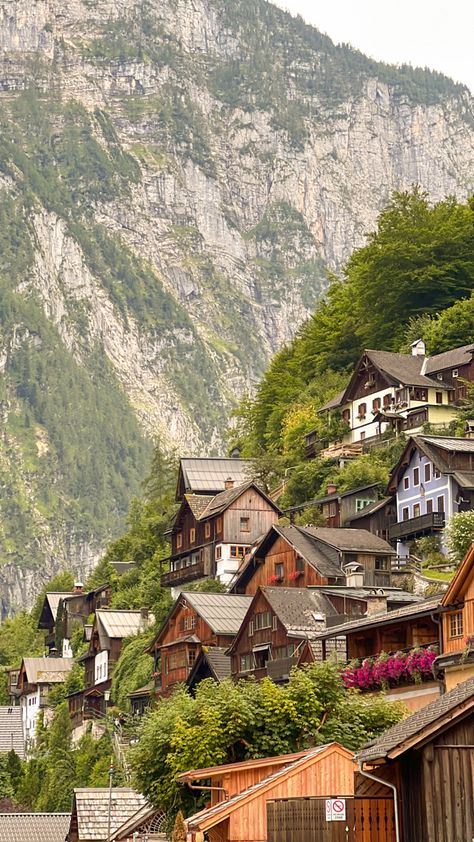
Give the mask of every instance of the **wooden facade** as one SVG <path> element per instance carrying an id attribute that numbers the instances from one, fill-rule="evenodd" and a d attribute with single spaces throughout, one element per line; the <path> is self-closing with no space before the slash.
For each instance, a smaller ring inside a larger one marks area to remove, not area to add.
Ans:
<path id="1" fill-rule="evenodd" d="M 252 577 L 245 588 L 245 594 L 254 595 L 260 586 L 281 583 L 286 587 L 292 587 L 299 588 L 311 586 L 329 584 L 329 579 L 321 575 L 297 553 L 290 543 L 281 536 L 279 536 L 267 554 L 262 558 L 256 554 L 256 566 Z M 274 578 L 279 581 L 274 582 Z"/>
<path id="2" fill-rule="evenodd" d="M 474 663 L 472 659 L 472 652 L 474 648 L 474 542 L 467 553 L 447 591 L 442 598 L 442 605 L 446 610 L 442 616 L 442 641 L 440 661 L 441 667 L 444 671 L 446 688 L 450 690 L 458 684 L 474 674 Z"/>
<path id="3" fill-rule="evenodd" d="M 420 618 L 395 619 L 392 623 L 385 624 L 369 628 L 350 631 L 346 633 L 348 659 L 359 659 L 378 655 L 382 652 L 391 653 L 407 649 L 430 645 L 439 645 L 439 632 L 438 625 L 429 614 Z"/>
<path id="4" fill-rule="evenodd" d="M 393 800 L 385 795 L 368 798 L 355 797 L 345 798 L 346 821 L 327 822 L 326 813 L 326 798 L 299 798 L 275 800 L 267 803 L 267 821 L 268 829 L 267 842 L 396 842 L 395 824 Z"/>
<path id="5" fill-rule="evenodd" d="M 317 749 L 311 750 L 301 758 L 266 776 L 257 783 L 218 804 L 187 819 L 188 837 L 192 842 L 203 838 L 198 834 L 207 833 L 210 842 L 258 842 L 268 839 L 267 820 L 267 802 L 282 798 L 290 799 L 300 796 L 344 796 L 349 797 L 353 795 L 355 765 L 352 753 L 336 743 Z"/>

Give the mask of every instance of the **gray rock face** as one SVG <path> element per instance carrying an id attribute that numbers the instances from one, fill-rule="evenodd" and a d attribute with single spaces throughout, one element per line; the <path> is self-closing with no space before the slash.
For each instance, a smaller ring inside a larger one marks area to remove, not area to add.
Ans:
<path id="1" fill-rule="evenodd" d="M 238 397 L 253 388 L 272 354 L 290 340 L 325 288 L 327 268 L 337 271 L 355 247 L 361 245 L 390 193 L 418 183 L 436 201 L 451 193 L 465 199 L 471 187 L 474 155 L 473 102 L 467 91 L 450 87 L 429 97 L 405 89 L 402 80 L 361 59 L 361 69 L 342 72 L 339 53 L 281 12 L 257 0 L 100 0 L 5 0 L 0 3 L 0 95 L 6 107 L 33 85 L 47 101 L 80 103 L 90 116 L 94 139 L 108 155 L 129 153 L 137 171 L 122 196 L 96 196 L 80 212 L 149 266 L 150 278 L 175 304 L 176 320 L 154 331 L 152 311 L 147 322 L 131 307 L 124 314 L 85 251 L 67 213 L 37 201 L 28 218 L 35 253 L 31 268 L 17 286 L 17 294 L 38 300 L 67 350 L 81 362 L 93 347 L 100 347 L 137 416 L 143 432 L 184 453 L 221 449 L 223 428 Z M 74 554 L 60 530 L 54 538 L 38 529 L 45 560 L 43 579 L 78 558 L 77 571 L 82 576 L 101 550 L 92 540 L 74 544 Z M 0 589 L 12 588 L 11 600 L 4 596 L 5 610 L 28 599 L 32 582 L 28 570 L 17 576 L 7 565 L 0 573 Z M 16 170 L 1 177 L 0 192 L 16 198 L 25 186 Z M 257 47 L 252 40 L 253 14 L 258 25 Z"/>

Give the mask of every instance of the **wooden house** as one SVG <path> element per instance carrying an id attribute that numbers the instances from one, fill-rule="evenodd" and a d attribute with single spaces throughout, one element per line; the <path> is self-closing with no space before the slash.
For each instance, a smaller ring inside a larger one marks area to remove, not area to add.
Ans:
<path id="1" fill-rule="evenodd" d="M 416 681 L 408 675 L 395 680 L 389 690 L 383 681 L 377 685 L 366 688 L 371 692 L 378 690 L 387 690 L 387 698 L 393 701 L 401 701 L 411 710 L 415 710 L 426 705 L 440 695 L 440 683 L 436 681 L 432 671 L 432 660 L 439 649 L 439 633 L 441 613 L 440 597 L 435 597 L 389 611 L 371 613 L 367 616 L 357 617 L 346 623 L 329 627 L 316 636 L 322 647 L 324 659 L 332 657 L 333 646 L 327 647 L 335 640 L 345 640 L 345 655 L 340 647 L 339 651 L 344 659 L 352 663 L 351 672 L 353 671 L 355 660 L 361 664 L 364 659 L 375 659 L 381 656 L 389 662 L 390 658 L 398 659 L 400 653 L 408 655 L 415 650 L 425 649 L 429 650 L 430 656 L 425 672 L 421 675 L 417 672 Z"/>
<path id="2" fill-rule="evenodd" d="M 338 441 L 320 441 L 316 430 L 310 431 L 305 438 L 305 451 L 308 458 L 313 458 L 318 453 L 329 458 L 341 454 L 341 448 L 346 448 L 347 454 L 355 455 L 379 444 L 383 434 L 392 433 L 396 435 L 402 432 L 413 434 L 422 432 L 423 426 L 428 423 L 433 426 L 444 426 L 456 418 L 458 405 L 466 398 L 466 391 L 462 379 L 474 381 L 474 344 L 431 357 L 426 356 L 424 343 L 419 339 L 412 344 L 412 354 L 405 354 L 366 349 L 358 361 L 347 387 L 320 410 L 321 415 L 337 418 L 346 424 Z"/>
<path id="3" fill-rule="evenodd" d="M 369 504 L 357 512 L 349 516 L 345 524 L 348 528 L 357 528 L 366 530 L 388 542 L 390 538 L 390 527 L 394 525 L 397 521 L 396 510 L 396 502 L 394 496 L 386 496 L 381 499 Z"/>
<path id="4" fill-rule="evenodd" d="M 236 486 L 244 484 L 252 477 L 253 466 L 250 460 L 231 457 L 184 457 L 179 460 L 176 494 L 176 501 L 181 502 L 187 494 L 195 495 L 204 495 L 213 497 L 225 489 L 229 479 Z"/>
<path id="5" fill-rule="evenodd" d="M 107 700 L 110 696 L 111 681 L 115 665 L 120 655 L 124 639 L 145 631 L 154 625 L 154 616 L 145 609 L 141 611 L 98 609 L 95 616 L 88 650 L 77 660 L 85 665 L 85 689 L 68 696 L 69 710 L 74 728 L 80 728 L 86 720 L 105 714 Z"/>
<path id="6" fill-rule="evenodd" d="M 73 658 L 60 658 L 52 657 L 28 657 L 23 659 L 20 667 L 17 687 L 25 737 L 29 741 L 34 741 L 38 717 L 41 710 L 46 719 L 51 711 L 51 706 L 49 700 L 49 691 L 51 687 L 64 682 L 68 673 L 71 669 L 73 664 Z"/>
<path id="7" fill-rule="evenodd" d="M 300 588 L 310 586 L 358 584 L 358 586 L 379 587 L 391 586 L 391 560 L 394 554 L 393 548 L 384 540 L 364 530 L 342 528 L 282 526 L 274 525 L 242 565 L 232 584 L 232 591 L 238 593 L 255 594 L 259 587 L 269 585 Z"/>
<path id="8" fill-rule="evenodd" d="M 399 824 L 399 835 L 392 837 L 395 842 L 459 842 L 474 839 L 474 768 L 473 764 L 474 726 L 474 678 L 471 678 L 391 728 L 360 751 L 356 756 L 359 770 L 355 780 L 356 797 L 375 792 L 383 793 L 393 801 Z"/>
<path id="9" fill-rule="evenodd" d="M 179 776 L 178 780 L 183 783 L 212 782 L 211 801 L 209 807 L 192 816 L 186 820 L 189 842 L 197 842 L 207 837 L 210 842 L 259 842 L 267 839 L 267 803 L 274 798 L 290 798 L 294 796 L 349 797 L 353 794 L 355 765 L 352 753 L 335 742 L 293 755 L 247 761 L 208 769 L 194 770 Z"/>
<path id="10" fill-rule="evenodd" d="M 191 671 L 203 648 L 218 647 L 226 648 L 231 644 L 241 625 L 251 601 L 251 597 L 218 593 L 183 592 L 176 600 L 147 651 L 154 657 L 154 673 L 156 681 L 156 690 L 159 695 L 167 695 L 177 683 L 186 682 Z"/>
<path id="11" fill-rule="evenodd" d="M 328 598 L 319 590 L 270 587 L 266 586 L 259 588 L 252 600 L 240 629 L 228 651 L 231 661 L 231 672 L 234 679 L 253 677 L 260 679 L 268 676 L 277 682 L 287 681 L 292 667 L 308 661 L 307 643 L 315 638 L 316 633 L 325 628 L 327 617 L 337 613 Z"/>
<path id="12" fill-rule="evenodd" d="M 447 690 L 451 690 L 459 683 L 474 675 L 474 543 L 472 543 L 448 589 L 442 598 L 441 603 L 444 610 L 442 617 L 441 654 L 435 663 L 437 674 L 444 679 Z"/>
<path id="13" fill-rule="evenodd" d="M 230 476 L 225 482 L 225 490 L 214 496 L 197 493 L 186 494 L 174 519 L 171 531 L 171 555 L 169 561 L 170 570 L 161 576 L 161 585 L 179 589 L 187 582 L 208 578 L 216 578 L 224 584 L 229 584 L 236 572 L 242 559 L 255 541 L 265 534 L 271 525 L 277 521 L 281 513 L 277 505 L 252 480 L 236 487 Z"/>
<path id="14" fill-rule="evenodd" d="M 45 643 L 49 651 L 56 650 L 64 657 L 72 657 L 70 642 L 73 633 L 77 626 L 84 626 L 87 622 L 88 617 L 99 608 L 107 607 L 110 603 L 111 591 L 111 586 L 107 583 L 89 592 L 85 592 L 81 583 L 76 583 L 72 592 L 46 592 L 38 623 L 38 628 L 46 630 Z"/>
<path id="15" fill-rule="evenodd" d="M 391 474 L 387 492 L 396 496 L 397 522 L 389 528 L 390 541 L 397 544 L 397 554 L 403 556 L 409 555 L 409 542 L 421 536 L 438 534 L 442 540 L 444 528 L 454 513 L 471 509 L 474 504 L 474 439 L 421 435 L 411 437 Z"/>
<path id="16" fill-rule="evenodd" d="M 364 509 L 378 501 L 378 494 L 379 484 L 370 484 L 346 491 L 339 492 L 334 484 L 329 484 L 327 488 L 327 494 L 322 497 L 285 509 L 284 514 L 288 516 L 292 522 L 297 513 L 308 508 L 315 510 L 325 519 L 325 526 L 333 528 L 348 526 L 352 517 L 362 513 Z"/>
<path id="17" fill-rule="evenodd" d="M 144 808 L 146 802 L 144 796 L 130 788 L 126 787 L 112 788 L 110 794 L 108 786 L 103 788 L 76 788 L 74 791 L 72 809 L 68 831 L 65 838 L 67 842 L 106 842 L 114 837 L 109 837 L 108 830 L 109 810 L 110 812 L 110 825 L 112 834 L 140 810 Z"/>

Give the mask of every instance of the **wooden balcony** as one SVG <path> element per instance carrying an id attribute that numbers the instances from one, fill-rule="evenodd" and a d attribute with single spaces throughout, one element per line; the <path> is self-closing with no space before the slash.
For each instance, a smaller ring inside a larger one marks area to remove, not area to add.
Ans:
<path id="1" fill-rule="evenodd" d="M 441 530 L 445 527 L 445 517 L 444 512 L 434 512 L 422 515 L 418 517 L 405 520 L 390 526 L 389 533 L 390 540 L 401 540 L 413 538 Z"/>
<path id="2" fill-rule="evenodd" d="M 161 586 L 166 587 L 171 587 L 189 582 L 198 579 L 205 577 L 204 569 L 204 565 L 202 561 L 197 563 L 183 567 L 177 570 L 170 570 L 169 572 L 162 574 L 160 578 Z"/>

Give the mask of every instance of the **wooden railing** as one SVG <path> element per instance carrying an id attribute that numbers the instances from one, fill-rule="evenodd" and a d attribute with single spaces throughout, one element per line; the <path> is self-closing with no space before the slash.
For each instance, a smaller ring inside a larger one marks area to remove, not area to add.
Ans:
<path id="1" fill-rule="evenodd" d="M 161 575 L 160 580 L 162 586 L 167 587 L 181 584 L 201 578 L 204 576 L 204 566 L 203 562 L 198 562 L 198 563 L 184 567 L 178 570 L 171 570 L 168 572 Z"/>
<path id="2" fill-rule="evenodd" d="M 389 536 L 391 540 L 396 539 L 401 539 L 406 538 L 434 530 L 440 530 L 444 528 L 445 524 L 445 516 L 443 512 L 432 512 L 418 517 L 405 520 L 393 525 L 389 529 Z"/>

